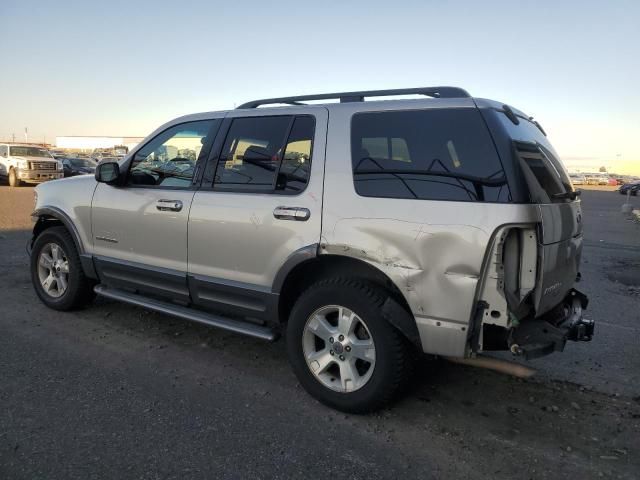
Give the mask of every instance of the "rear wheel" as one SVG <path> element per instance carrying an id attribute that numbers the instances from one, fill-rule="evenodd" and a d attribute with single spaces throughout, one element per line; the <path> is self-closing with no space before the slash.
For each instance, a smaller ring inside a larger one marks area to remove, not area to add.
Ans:
<path id="1" fill-rule="evenodd" d="M 360 413 L 375 410 L 392 400 L 411 372 L 411 352 L 407 341 L 382 315 L 382 306 L 388 295 L 385 291 L 357 280 L 334 279 L 318 282 L 302 294 L 292 310 L 287 328 L 287 346 L 289 358 L 293 369 L 303 387 L 314 397 L 325 404 L 342 411 Z"/>
<path id="2" fill-rule="evenodd" d="M 84 305 L 94 298 L 93 290 L 94 282 L 85 276 L 81 266 L 79 256 L 72 238 L 64 227 L 52 227 L 42 232 L 34 243 L 31 255 L 31 273 L 33 286 L 38 296 L 45 305 L 56 310 L 69 310 Z"/>
<path id="3" fill-rule="evenodd" d="M 14 168 L 11 168 L 9 172 L 9 185 L 12 187 L 17 187 L 21 186 L 22 182 L 21 181 L 17 176 L 16 172 Z"/>

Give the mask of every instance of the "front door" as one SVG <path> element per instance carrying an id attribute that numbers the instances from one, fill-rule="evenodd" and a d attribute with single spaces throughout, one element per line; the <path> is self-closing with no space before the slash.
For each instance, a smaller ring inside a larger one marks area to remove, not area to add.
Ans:
<path id="1" fill-rule="evenodd" d="M 188 269 L 192 296 L 195 302 L 213 309 L 258 318 L 269 318 L 275 304 L 274 281 L 282 267 L 295 257 L 313 252 L 320 240 L 325 144 L 328 114 L 324 107 L 305 108 L 304 115 L 296 108 L 277 109 L 279 113 L 241 110 L 229 112 L 225 120 L 226 134 L 213 161 L 212 181 L 201 188 L 194 196 L 190 215 L 188 240 L 189 252 Z"/>
<path id="2" fill-rule="evenodd" d="M 121 165 L 127 178 L 118 187 L 102 183 L 96 189 L 92 204 L 92 230 L 96 265 L 101 281 L 107 285 L 160 295 L 165 298 L 187 301 L 189 296 L 186 282 L 187 260 L 187 228 L 189 211 L 196 188 L 194 176 L 206 159 L 221 119 L 209 119 L 176 124 L 161 131 L 139 149 L 130 161 Z"/>

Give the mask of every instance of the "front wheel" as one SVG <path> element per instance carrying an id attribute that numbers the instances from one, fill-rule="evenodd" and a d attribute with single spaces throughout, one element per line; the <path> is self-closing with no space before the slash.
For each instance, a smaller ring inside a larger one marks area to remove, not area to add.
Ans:
<path id="1" fill-rule="evenodd" d="M 70 310 L 86 304 L 93 299 L 93 281 L 85 276 L 80 263 L 80 259 L 73 240 L 67 230 L 63 227 L 52 227 L 42 232 L 35 241 L 31 254 L 31 275 L 34 288 L 41 301 L 49 307 L 58 310 Z"/>
<path id="2" fill-rule="evenodd" d="M 17 176 L 15 169 L 11 168 L 9 174 L 9 185 L 12 187 L 17 187 L 21 186 L 22 182 L 21 181 Z"/>
<path id="3" fill-rule="evenodd" d="M 287 349 L 292 368 L 303 387 L 313 396 L 324 404 L 345 412 L 362 413 L 375 410 L 392 400 L 407 379 L 412 369 L 410 350 L 407 340 L 382 316 L 382 307 L 388 296 L 384 290 L 357 280 L 341 279 L 319 281 L 300 296 L 292 311 L 287 328 Z"/>

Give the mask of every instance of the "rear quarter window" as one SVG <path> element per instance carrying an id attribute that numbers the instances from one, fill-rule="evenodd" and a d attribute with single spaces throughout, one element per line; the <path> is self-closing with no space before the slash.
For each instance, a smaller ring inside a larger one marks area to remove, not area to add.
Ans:
<path id="1" fill-rule="evenodd" d="M 477 109 L 430 109 L 420 110 L 357 113 L 352 117 L 351 134 L 352 164 L 355 189 L 359 195 L 373 197 L 433 200 L 488 202 L 508 202 L 511 198 L 501 163 L 485 123 Z"/>

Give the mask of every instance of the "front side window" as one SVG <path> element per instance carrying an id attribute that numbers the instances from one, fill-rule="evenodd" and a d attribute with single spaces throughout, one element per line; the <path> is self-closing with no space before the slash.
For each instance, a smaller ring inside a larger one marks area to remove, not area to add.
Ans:
<path id="1" fill-rule="evenodd" d="M 178 187 L 188 188 L 191 184 L 198 159 L 206 155 L 212 143 L 219 120 L 202 120 L 176 125 L 159 134 L 136 153 L 133 159 L 127 179 L 127 184 L 131 186 L 145 186 Z"/>
<path id="2" fill-rule="evenodd" d="M 394 198 L 485 202 L 509 202 L 509 191 L 502 166 L 487 128 L 477 109 L 430 109 L 363 113 L 355 114 L 352 120 L 351 142 L 354 182 L 357 193 L 363 196 Z"/>
<path id="3" fill-rule="evenodd" d="M 232 190 L 243 191 L 274 192 L 294 194 L 303 191 L 309 179 L 311 160 L 312 142 L 314 131 L 314 119 L 310 116 L 271 116 L 269 117 L 257 117 L 237 118 L 233 120 L 223 146 L 214 181 L 214 188 L 227 191 Z"/>

